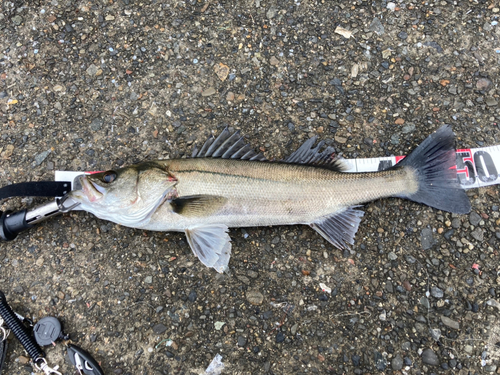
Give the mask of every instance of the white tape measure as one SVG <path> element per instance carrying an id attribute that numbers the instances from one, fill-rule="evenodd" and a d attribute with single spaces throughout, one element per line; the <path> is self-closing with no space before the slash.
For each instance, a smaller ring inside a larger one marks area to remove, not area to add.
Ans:
<path id="1" fill-rule="evenodd" d="M 500 145 L 470 149 L 462 149 L 456 150 L 457 170 L 457 177 L 462 187 L 465 189 L 477 188 L 491 185 L 500 184 L 500 178 L 498 172 L 500 168 Z M 403 156 L 393 156 L 389 157 L 348 159 L 343 159 L 350 167 L 346 172 L 356 173 L 357 172 L 374 172 L 386 169 L 394 165 L 405 157 Z M 69 181 L 73 182 L 76 177 L 85 173 L 93 173 L 91 172 L 55 171 L 55 181 Z"/>
<path id="2" fill-rule="evenodd" d="M 500 165 L 500 145 L 494 146 L 470 149 L 462 149 L 456 150 L 457 176 L 462 187 L 465 189 L 477 188 L 491 185 L 500 184 L 500 178 L 498 172 Z M 344 160 L 351 166 L 346 172 L 374 172 L 383 170 L 394 165 L 405 157 L 403 156 L 390 156 L 392 157 L 371 158 L 349 159 Z"/>

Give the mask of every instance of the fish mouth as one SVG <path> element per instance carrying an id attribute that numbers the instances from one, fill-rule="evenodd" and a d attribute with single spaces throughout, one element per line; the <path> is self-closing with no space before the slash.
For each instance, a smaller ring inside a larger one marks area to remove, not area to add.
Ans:
<path id="1" fill-rule="evenodd" d="M 102 198 L 104 193 L 104 188 L 88 180 L 89 179 L 85 176 L 81 176 L 80 178 L 80 182 L 82 186 L 82 190 L 84 194 L 90 202 L 94 202 Z"/>

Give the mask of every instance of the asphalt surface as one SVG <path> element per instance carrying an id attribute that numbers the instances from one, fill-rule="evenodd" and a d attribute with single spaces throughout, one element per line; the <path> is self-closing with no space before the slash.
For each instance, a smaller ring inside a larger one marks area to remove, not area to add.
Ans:
<path id="1" fill-rule="evenodd" d="M 457 149 L 500 144 L 498 73 L 500 58 L 499 4 L 491 1 L 366 2 L 300 1 L 269 2 L 262 0 L 234 2 L 109 0 L 96 2 L 55 0 L 48 2 L 2 1 L 0 16 L 0 185 L 26 181 L 52 180 L 55 170 L 104 170 L 140 161 L 189 155 L 195 144 L 227 127 L 238 129 L 269 158 L 281 159 L 314 134 L 348 158 L 405 154 L 441 125 L 451 124 L 457 136 Z M 454 215 L 395 198 L 368 203 L 352 252 L 337 250 L 307 226 L 232 229 L 233 253 L 230 263 L 231 276 L 217 274 L 195 259 L 182 234 L 142 232 L 105 222 L 83 212 L 73 212 L 48 222 L 0 246 L 0 285 L 16 312 L 36 320 L 49 315 L 58 316 L 73 341 L 93 354 L 107 374 L 202 374 L 217 354 L 222 355 L 223 374 L 461 374 L 500 373 L 500 308 L 490 301 L 500 301 L 499 251 L 500 226 L 498 186 L 467 191 L 473 205 L 470 215 Z M 23 348 L 11 338 L 4 374 L 28 374 L 31 370 Z M 49 363 L 59 364 L 65 374 L 75 373 L 63 360 L 63 344 L 47 349 Z M 27 198 L 4 201 L 1 210 L 33 207 L 47 200 Z"/>

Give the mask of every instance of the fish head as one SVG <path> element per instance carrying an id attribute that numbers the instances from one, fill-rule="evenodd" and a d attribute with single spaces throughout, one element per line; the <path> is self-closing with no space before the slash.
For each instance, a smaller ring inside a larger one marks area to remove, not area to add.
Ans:
<path id="1" fill-rule="evenodd" d="M 131 227 L 139 227 L 147 222 L 157 209 L 175 190 L 176 179 L 168 171 L 165 167 L 155 162 L 146 162 L 118 169 L 80 176 L 80 182 L 83 189 L 71 191 L 70 196 L 80 204 L 79 208 L 92 213 L 97 217 Z"/>

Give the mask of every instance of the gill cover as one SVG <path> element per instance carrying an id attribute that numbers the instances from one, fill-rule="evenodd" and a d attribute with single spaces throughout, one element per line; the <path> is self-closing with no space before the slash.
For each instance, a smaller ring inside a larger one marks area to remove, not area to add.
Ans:
<path id="1" fill-rule="evenodd" d="M 142 163 L 123 168 L 98 173 L 85 176 L 81 179 L 82 187 L 81 191 L 72 192 L 72 197 L 81 203 L 81 208 L 92 213 L 102 219 L 109 220 L 125 226 L 135 227 L 146 224 L 152 215 L 163 202 L 176 183 L 176 179 L 157 163 L 151 162 Z"/>

